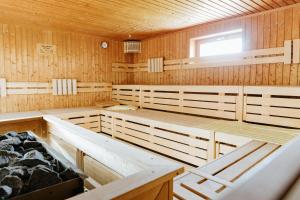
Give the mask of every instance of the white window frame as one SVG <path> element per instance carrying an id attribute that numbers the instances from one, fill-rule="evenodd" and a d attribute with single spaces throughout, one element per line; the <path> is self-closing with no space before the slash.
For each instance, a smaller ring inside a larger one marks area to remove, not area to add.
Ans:
<path id="1" fill-rule="evenodd" d="M 214 34 L 204 36 L 193 38 L 190 39 L 190 58 L 196 57 L 200 57 L 200 47 L 201 43 L 206 43 L 216 41 L 222 39 L 238 38 L 241 37 L 243 46 L 242 47 L 242 51 L 244 48 L 244 42 L 243 33 L 243 29 L 234 29 L 234 30 L 222 32 Z M 221 55 L 215 55 L 218 56 L 223 56 Z M 231 55 L 235 55 L 233 54 L 228 54 Z M 207 57 L 209 57 L 208 55 Z"/>

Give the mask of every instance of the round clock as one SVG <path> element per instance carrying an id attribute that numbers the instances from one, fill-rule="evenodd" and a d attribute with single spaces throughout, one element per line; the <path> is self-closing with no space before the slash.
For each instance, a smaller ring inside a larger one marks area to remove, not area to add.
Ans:
<path id="1" fill-rule="evenodd" d="M 101 48 L 105 49 L 108 48 L 108 43 L 104 41 L 105 42 L 101 42 Z"/>

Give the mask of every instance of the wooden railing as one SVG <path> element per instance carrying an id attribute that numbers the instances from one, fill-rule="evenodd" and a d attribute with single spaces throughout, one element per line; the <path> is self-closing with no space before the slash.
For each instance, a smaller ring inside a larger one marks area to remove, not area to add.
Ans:
<path id="1" fill-rule="evenodd" d="M 281 63 L 288 64 L 296 64 L 300 63 L 300 39 L 296 39 L 294 40 L 288 40 L 284 41 L 284 46 L 282 47 L 263 49 L 258 49 L 235 54 L 231 55 L 221 56 L 213 56 L 205 58 L 188 58 L 168 60 L 163 60 L 163 71 L 191 69 L 211 67 L 236 66 L 248 65 Z M 112 68 L 113 72 L 145 72 L 151 72 L 149 62 L 153 58 L 149 58 L 148 62 L 131 64 L 125 63 L 113 63 Z M 156 72 L 162 72 L 160 70 Z"/>
<path id="2" fill-rule="evenodd" d="M 6 79 L 0 78 L 0 97 L 5 97 L 8 95 L 26 95 L 41 94 L 64 95 L 77 95 L 77 93 L 98 92 L 111 92 L 112 88 L 112 83 L 84 82 L 78 82 L 74 79 L 54 79 L 50 82 L 7 82 Z"/>

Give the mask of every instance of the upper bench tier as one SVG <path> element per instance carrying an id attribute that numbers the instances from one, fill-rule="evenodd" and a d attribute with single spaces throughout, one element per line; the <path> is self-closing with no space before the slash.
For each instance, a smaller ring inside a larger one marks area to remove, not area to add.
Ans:
<path id="1" fill-rule="evenodd" d="M 196 115 L 210 117 L 250 122 L 280 126 L 292 128 L 300 128 L 300 87 L 287 87 L 245 86 L 201 86 L 153 85 L 113 85 L 113 99 L 123 104 L 135 105 L 144 108 Z"/>

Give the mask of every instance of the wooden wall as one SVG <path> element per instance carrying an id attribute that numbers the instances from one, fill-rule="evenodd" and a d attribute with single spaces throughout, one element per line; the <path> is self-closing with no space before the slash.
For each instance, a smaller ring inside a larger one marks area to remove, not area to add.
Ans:
<path id="1" fill-rule="evenodd" d="M 0 78 L 4 78 L 9 82 L 17 82 L 21 81 L 30 82 L 47 82 L 54 78 L 73 78 L 83 82 L 113 82 L 117 84 L 124 84 L 128 83 L 130 75 L 122 74 L 113 75 L 111 71 L 112 62 L 123 62 L 127 60 L 122 51 L 121 42 L 99 37 L 72 32 L 60 31 L 55 30 L 50 31 L 44 30 L 38 28 L 19 25 L 0 23 Z M 95 100 L 110 99 L 110 92 L 104 92 L 100 93 L 81 93 L 74 96 L 33 95 L 11 95 L 4 98 L 0 98 L 0 112 L 7 112 L 24 111 L 51 108 L 86 106 L 94 105 Z M 50 56 L 43 56 L 38 54 L 36 47 L 37 43 L 43 43 L 52 44 L 57 46 L 57 53 Z M 109 49 L 101 49 L 99 46 L 101 41 L 109 41 Z"/>
<path id="2" fill-rule="evenodd" d="M 134 62 L 146 62 L 149 57 L 159 57 L 163 56 L 166 59 L 170 59 L 185 58 L 189 57 L 189 42 L 190 38 L 207 35 L 228 30 L 239 28 L 243 28 L 245 50 L 261 48 L 282 47 L 285 40 L 300 38 L 299 31 L 300 3 L 292 7 L 283 8 L 250 16 L 237 18 L 208 24 L 201 25 L 187 29 L 181 31 L 163 35 L 153 38 L 147 39 L 142 42 L 142 53 L 134 56 Z M 134 73 L 133 84 L 194 84 L 217 85 L 300 85 L 300 65 L 269 64 L 261 65 L 242 66 L 234 67 L 230 66 L 226 67 L 171 71 L 162 73 L 154 73 L 140 72 Z"/>

